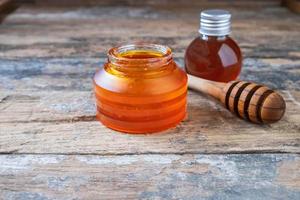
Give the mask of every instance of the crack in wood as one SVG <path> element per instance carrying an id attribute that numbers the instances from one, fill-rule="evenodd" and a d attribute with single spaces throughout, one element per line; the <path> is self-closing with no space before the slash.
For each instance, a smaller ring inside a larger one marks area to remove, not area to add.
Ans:
<path id="1" fill-rule="evenodd" d="M 63 119 L 48 119 L 50 120 L 45 119 L 37 120 L 27 120 L 29 121 L 21 120 L 16 120 L 12 121 L 0 122 L 0 124 L 3 123 L 66 123 L 83 122 L 87 122 L 96 121 L 96 116 L 94 115 L 84 115 L 82 116 L 77 116 L 67 119 L 69 118 Z"/>
<path id="2" fill-rule="evenodd" d="M 86 156 L 125 156 L 146 155 L 195 155 L 199 154 L 206 155 L 235 155 L 266 154 L 290 154 L 292 153 L 286 151 L 280 150 L 248 150 L 242 151 L 244 150 L 234 151 L 230 151 L 222 152 L 224 151 L 216 152 L 211 152 L 195 151 L 175 152 L 153 152 L 147 151 L 149 152 L 135 153 L 124 152 L 120 153 L 80 153 L 76 152 L 64 153 L 44 153 L 24 152 L 18 152 L 18 150 L 4 151 L 0 151 L 0 155 L 58 155 L 63 156 L 76 155 L 81 156 L 79 155 Z M 294 152 L 291 154 L 300 155 L 300 152 Z"/>
<path id="3" fill-rule="evenodd" d="M 4 103 L 10 99 L 10 95 L 8 95 L 6 96 L 0 100 L 0 103 Z"/>

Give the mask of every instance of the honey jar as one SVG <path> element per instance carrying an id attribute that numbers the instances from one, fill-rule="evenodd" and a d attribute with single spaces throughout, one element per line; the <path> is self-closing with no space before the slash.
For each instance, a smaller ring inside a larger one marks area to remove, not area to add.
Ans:
<path id="1" fill-rule="evenodd" d="M 107 61 L 101 69 L 97 71 L 94 77 L 94 90 L 96 99 L 97 111 L 96 118 L 109 128 L 123 132 L 132 133 L 147 133 L 161 131 L 175 126 L 184 119 L 186 114 L 187 92 L 187 76 L 174 62 L 170 48 L 162 45 L 141 43 L 143 44 L 132 44 L 116 47 L 109 50 Z"/>

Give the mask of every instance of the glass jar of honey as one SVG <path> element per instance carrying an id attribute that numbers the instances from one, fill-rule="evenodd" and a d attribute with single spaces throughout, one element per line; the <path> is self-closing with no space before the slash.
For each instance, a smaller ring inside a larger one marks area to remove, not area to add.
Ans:
<path id="1" fill-rule="evenodd" d="M 231 30 L 230 27 L 230 21 L 231 15 L 228 11 L 222 10 L 206 10 L 202 12 L 201 11 L 200 22 L 199 36 L 193 40 L 186 50 L 185 57 L 185 68 L 188 73 L 209 80 L 221 82 L 228 82 L 236 79 L 240 74 L 242 63 L 242 56 L 240 48 L 237 44 L 229 35 Z"/>
<path id="2" fill-rule="evenodd" d="M 109 50 L 107 63 L 94 75 L 94 87 L 96 99 L 97 111 L 96 116 L 98 120 L 108 127 L 122 132 L 135 133 L 147 133 L 161 131 L 175 126 L 184 119 L 186 114 L 187 92 L 187 77 L 184 71 L 179 68 L 173 60 L 170 48 L 161 45 L 151 44 L 133 44 L 113 48 Z"/>

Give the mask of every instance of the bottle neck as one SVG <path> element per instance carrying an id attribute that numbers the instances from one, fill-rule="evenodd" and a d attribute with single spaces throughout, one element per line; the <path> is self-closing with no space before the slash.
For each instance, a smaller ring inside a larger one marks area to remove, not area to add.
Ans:
<path id="1" fill-rule="evenodd" d="M 138 75 L 136 76 L 143 75 L 152 74 L 161 71 L 169 65 L 173 60 L 171 51 L 168 47 L 160 45 L 152 44 L 135 44 L 131 45 L 126 45 L 110 49 L 108 53 L 108 63 L 107 67 L 116 72 L 121 73 L 125 75 Z"/>
<path id="2" fill-rule="evenodd" d="M 230 35 L 224 35 L 214 36 L 202 34 L 200 34 L 200 38 L 203 40 L 210 41 L 222 41 L 226 40 L 229 36 Z"/>

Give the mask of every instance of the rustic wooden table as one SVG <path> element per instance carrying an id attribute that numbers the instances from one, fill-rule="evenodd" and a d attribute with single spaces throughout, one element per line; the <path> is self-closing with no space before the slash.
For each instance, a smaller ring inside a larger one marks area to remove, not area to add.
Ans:
<path id="1" fill-rule="evenodd" d="M 236 118 L 214 100 L 206 96 L 190 91 L 188 97 L 188 118 L 175 128 L 158 134 L 140 135 L 121 134 L 105 127 L 95 120 L 95 109 L 92 88 L 92 77 L 96 70 L 105 62 L 107 49 L 120 43 L 134 41 L 149 41 L 168 45 L 173 49 L 176 62 L 182 66 L 184 50 L 192 39 L 197 36 L 199 10 L 213 6 L 209 4 L 190 6 L 140 6 L 60 7 L 22 6 L 3 20 L 0 28 L 0 199 L 194 199 L 300 199 L 300 20 L 299 16 L 280 6 L 278 1 L 258 2 L 253 4 L 245 2 L 237 4 L 216 3 L 215 7 L 229 9 L 233 15 L 233 36 L 240 43 L 244 56 L 244 65 L 241 79 L 263 83 L 278 90 L 286 98 L 287 110 L 285 117 L 278 123 L 268 126 L 255 125 Z"/>

